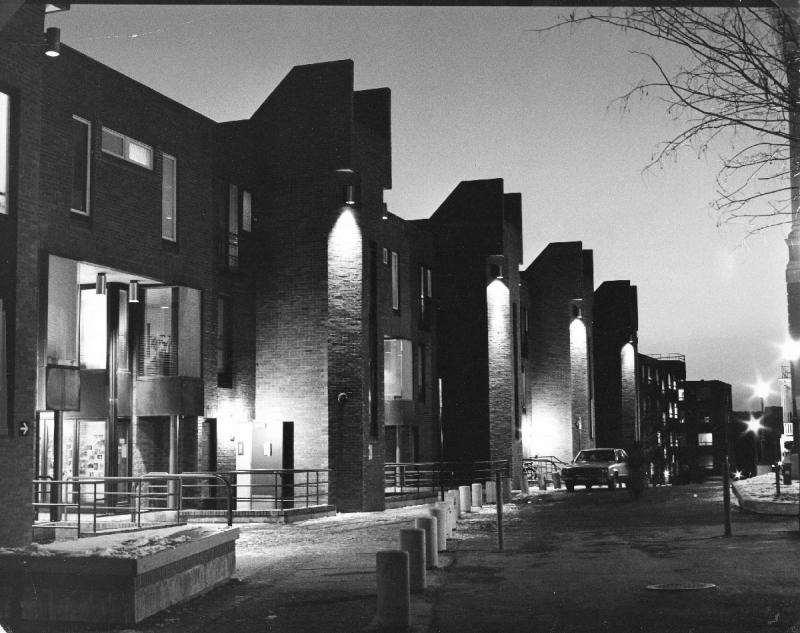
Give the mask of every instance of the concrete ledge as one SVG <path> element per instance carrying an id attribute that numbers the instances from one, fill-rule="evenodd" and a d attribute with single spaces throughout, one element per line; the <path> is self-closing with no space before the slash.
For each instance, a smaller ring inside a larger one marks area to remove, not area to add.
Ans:
<path id="1" fill-rule="evenodd" d="M 756 500 L 742 493 L 734 481 L 732 488 L 737 500 L 739 507 L 744 511 L 757 514 L 785 516 L 796 516 L 798 513 L 798 504 L 791 502 L 783 502 L 760 500 Z"/>
<path id="2" fill-rule="evenodd" d="M 255 522 L 272 523 L 291 523 L 310 519 L 336 515 L 336 508 L 332 505 L 323 505 L 310 507 L 283 509 L 244 510 L 233 510 L 233 523 L 251 523 Z M 227 510 L 183 510 L 180 518 L 190 522 L 214 523 L 221 522 L 227 522 Z"/>
<path id="3" fill-rule="evenodd" d="M 385 498 L 385 509 L 397 508 L 418 505 L 426 505 L 435 503 L 440 499 L 437 494 L 429 492 L 422 492 L 418 493 L 408 493 L 388 495 Z"/>
<path id="4" fill-rule="evenodd" d="M 237 528 L 210 531 L 206 528 L 181 526 L 120 535 L 107 535 L 41 546 L 35 549 L 7 550 L 0 552 L 0 614 L 25 620 L 102 623 L 107 625 L 132 624 L 171 606 L 205 592 L 229 579 L 235 571 L 235 543 L 239 533 Z"/>

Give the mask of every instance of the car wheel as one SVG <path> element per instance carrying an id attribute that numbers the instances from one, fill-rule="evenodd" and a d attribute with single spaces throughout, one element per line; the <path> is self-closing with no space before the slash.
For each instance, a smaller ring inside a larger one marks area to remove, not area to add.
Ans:
<path id="1" fill-rule="evenodd" d="M 593 484 L 589 483 L 586 483 L 585 486 L 586 489 L 589 490 L 591 489 Z"/>
<path id="2" fill-rule="evenodd" d="M 569 492 L 574 492 L 574 483 L 570 483 L 572 482 L 568 483 L 565 483 L 566 490 Z"/>

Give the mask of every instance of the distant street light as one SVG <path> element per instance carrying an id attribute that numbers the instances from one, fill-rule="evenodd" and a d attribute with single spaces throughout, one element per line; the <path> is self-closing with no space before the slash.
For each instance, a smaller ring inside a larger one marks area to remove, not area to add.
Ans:
<path id="1" fill-rule="evenodd" d="M 761 423 L 761 418 L 755 418 L 751 415 L 749 420 L 746 423 L 747 427 L 745 432 L 752 432 L 754 435 L 753 449 L 754 461 L 754 474 L 757 474 L 758 465 L 759 461 L 758 456 L 758 442 L 760 429 L 762 428 Z"/>

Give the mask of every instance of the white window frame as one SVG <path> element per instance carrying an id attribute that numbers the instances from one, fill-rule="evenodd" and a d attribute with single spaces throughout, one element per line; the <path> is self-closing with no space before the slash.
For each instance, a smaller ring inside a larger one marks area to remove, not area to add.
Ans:
<path id="1" fill-rule="evenodd" d="M 102 131 L 101 147 L 102 151 L 136 165 L 152 170 L 153 168 L 153 148 L 142 142 L 103 126 Z M 116 137 L 122 140 L 123 148 L 121 154 L 106 147 L 103 141 L 106 134 Z M 131 146 L 138 147 L 147 151 L 149 159 L 146 164 L 131 157 Z"/>
<path id="2" fill-rule="evenodd" d="M 0 102 L 4 103 L 5 114 L 4 121 L 0 121 L 0 150 L 4 155 L 4 165 L 0 162 L 0 215 L 9 215 L 10 164 L 11 156 L 10 150 L 11 140 L 11 98 L 9 94 L 5 92 L 0 92 Z"/>
<path id="3" fill-rule="evenodd" d="M 87 138 L 85 158 L 86 168 L 86 180 L 85 193 L 86 197 L 85 204 L 85 210 L 76 209 L 71 206 L 70 211 L 77 214 L 86 216 L 90 216 L 90 207 L 91 167 L 91 154 L 92 132 L 92 125 L 90 121 L 76 115 L 72 115 L 73 120 L 85 125 L 87 129 Z"/>
<path id="4" fill-rule="evenodd" d="M 175 157 L 166 153 L 162 153 L 162 239 L 173 242 L 177 242 L 177 162 Z M 167 179 L 168 165 L 171 165 L 171 172 L 172 184 L 171 193 L 166 186 Z"/>

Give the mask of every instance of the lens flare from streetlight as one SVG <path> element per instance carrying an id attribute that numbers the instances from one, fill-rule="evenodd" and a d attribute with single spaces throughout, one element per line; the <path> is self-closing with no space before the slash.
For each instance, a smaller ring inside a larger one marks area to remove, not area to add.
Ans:
<path id="1" fill-rule="evenodd" d="M 760 379 L 752 386 L 753 392 L 753 398 L 759 398 L 764 400 L 774 393 L 771 388 L 771 383 Z"/>
<path id="2" fill-rule="evenodd" d="M 751 432 L 756 433 L 762 428 L 761 423 L 761 419 L 750 416 L 749 420 L 746 423 L 747 427 L 746 431 L 750 431 Z"/>
<path id="3" fill-rule="evenodd" d="M 791 362 L 800 359 L 800 341 L 789 338 L 788 337 L 781 347 L 782 355 L 783 359 Z"/>

